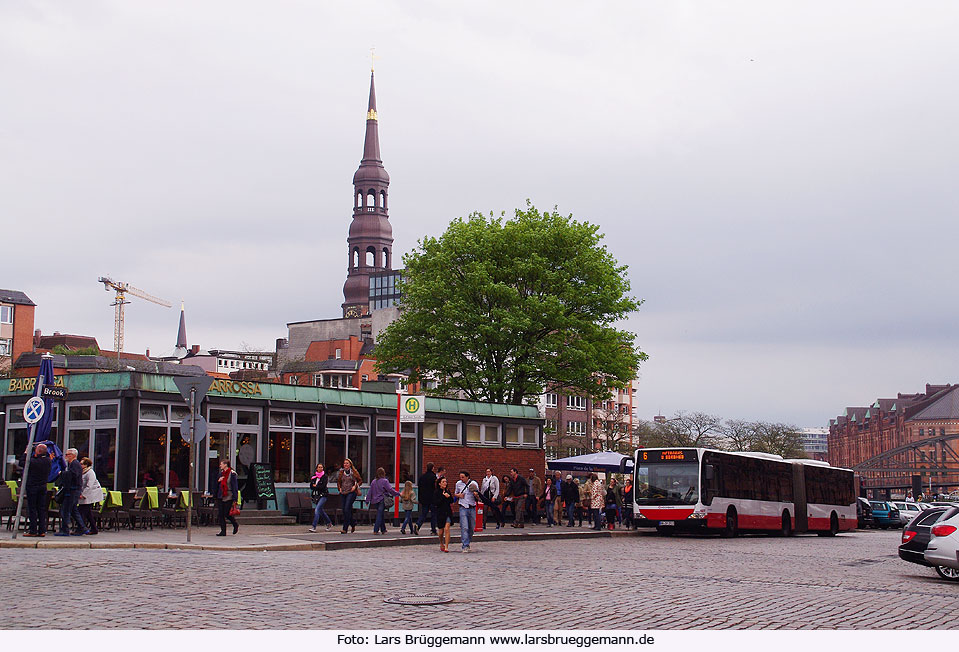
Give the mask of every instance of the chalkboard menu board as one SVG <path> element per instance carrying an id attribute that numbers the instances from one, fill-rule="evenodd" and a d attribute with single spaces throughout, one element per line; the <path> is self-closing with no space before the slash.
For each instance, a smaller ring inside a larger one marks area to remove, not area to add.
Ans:
<path id="1" fill-rule="evenodd" d="M 275 485 L 273 479 L 272 469 L 270 465 L 266 463 L 251 463 L 250 468 L 257 501 L 274 501 L 278 508 Z"/>

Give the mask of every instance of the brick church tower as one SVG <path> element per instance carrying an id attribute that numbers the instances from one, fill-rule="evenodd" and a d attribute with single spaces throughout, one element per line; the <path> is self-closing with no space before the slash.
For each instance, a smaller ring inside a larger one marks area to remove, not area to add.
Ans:
<path id="1" fill-rule="evenodd" d="M 380 158 L 380 153 L 373 73 L 372 68 L 363 157 L 353 178 L 354 192 L 354 202 L 353 217 L 348 236 L 349 257 L 348 274 L 344 287 L 344 301 L 342 305 L 344 317 L 359 317 L 369 313 L 369 274 L 392 269 L 392 229 L 388 215 L 388 195 L 389 177 Z"/>

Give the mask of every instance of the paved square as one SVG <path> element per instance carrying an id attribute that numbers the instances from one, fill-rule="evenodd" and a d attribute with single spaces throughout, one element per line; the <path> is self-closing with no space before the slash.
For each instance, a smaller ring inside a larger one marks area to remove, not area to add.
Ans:
<path id="1" fill-rule="evenodd" d="M 899 531 L 847 533 L 836 538 L 747 536 L 736 539 L 642 536 L 605 539 L 475 543 L 473 554 L 440 553 L 437 545 L 310 552 L 241 552 L 152 550 L 44 550 L 0 549 L 0 580 L 7 596 L 26 596 L 0 614 L 0 628 L 82 628 L 489 629 L 824 628 L 955 628 L 959 603 L 959 584 L 940 580 L 934 571 L 898 560 Z M 449 605 L 408 607 L 383 604 L 385 598 L 406 593 L 432 593 L 455 598 Z M 74 591 L 73 599 L 64 601 L 65 591 Z"/>

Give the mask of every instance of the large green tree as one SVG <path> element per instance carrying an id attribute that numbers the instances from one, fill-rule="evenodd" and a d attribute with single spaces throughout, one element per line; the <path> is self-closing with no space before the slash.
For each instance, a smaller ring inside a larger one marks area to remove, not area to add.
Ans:
<path id="1" fill-rule="evenodd" d="M 611 388 L 629 382 L 646 356 L 635 345 L 635 335 L 613 325 L 637 309 L 642 302 L 630 296 L 626 268 L 618 263 L 601 243 L 603 237 L 597 226 L 552 212 L 541 212 L 528 202 L 526 210 L 517 210 L 512 220 L 476 213 L 453 221 L 439 238 L 426 237 L 404 259 L 403 314 L 378 337 L 375 354 L 381 374 L 409 370 L 413 381 L 430 378 L 438 381 L 437 393 L 461 392 L 473 400 L 515 404 L 529 402 L 547 387 L 600 399 L 608 396 Z"/>

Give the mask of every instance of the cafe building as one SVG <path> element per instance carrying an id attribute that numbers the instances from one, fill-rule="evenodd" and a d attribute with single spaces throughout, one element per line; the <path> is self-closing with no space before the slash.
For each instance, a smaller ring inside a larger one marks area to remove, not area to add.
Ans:
<path id="1" fill-rule="evenodd" d="M 226 459 L 237 470 L 242 490 L 250 473 L 250 465 L 258 461 L 270 464 L 278 496 L 292 489 L 305 489 L 318 461 L 329 469 L 339 469 L 345 457 L 352 459 L 367 484 L 378 466 L 393 480 L 397 394 L 388 383 L 385 391 L 368 391 L 215 379 L 199 409 L 208 423 L 208 436 L 199 444 L 196 487 L 207 488 L 220 460 Z M 55 402 L 51 438 L 63 449 L 72 447 L 93 461 L 96 473 L 104 489 L 126 490 L 147 485 L 176 490 L 188 486 L 189 448 L 180 435 L 180 423 L 190 412 L 170 374 L 124 372 L 57 374 L 54 384 L 67 388 L 66 400 Z M 535 406 L 516 406 L 427 397 L 424 423 L 401 423 L 399 481 L 415 480 L 429 461 L 455 472 L 465 469 L 478 478 L 489 465 L 500 476 L 511 468 L 545 470 L 542 423 Z M 19 473 L 19 457 L 25 449 L 28 431 L 22 408 L 34 390 L 35 378 L 0 379 L 0 404 L 4 453 L 3 480 L 14 479 Z"/>

